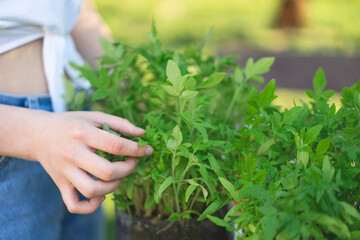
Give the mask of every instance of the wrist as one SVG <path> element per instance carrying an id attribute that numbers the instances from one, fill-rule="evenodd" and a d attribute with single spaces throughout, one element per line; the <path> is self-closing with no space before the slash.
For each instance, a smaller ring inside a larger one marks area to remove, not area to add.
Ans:
<path id="1" fill-rule="evenodd" d="M 40 110 L 35 110 L 18 107 L 4 105 L 0 105 L 0 136 L 2 136 L 0 139 L 0 155 L 10 156 L 15 157 L 22 158 L 30 160 L 35 161 L 37 140 L 39 134 L 39 130 L 42 123 L 50 113 Z"/>

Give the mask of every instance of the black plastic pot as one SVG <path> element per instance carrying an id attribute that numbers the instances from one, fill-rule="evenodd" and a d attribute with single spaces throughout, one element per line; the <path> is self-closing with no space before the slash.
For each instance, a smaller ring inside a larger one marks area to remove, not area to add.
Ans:
<path id="1" fill-rule="evenodd" d="M 117 209 L 116 210 L 116 239 L 119 240 L 187 240 L 231 240 L 231 235 L 225 229 L 216 225 L 207 219 L 199 222 L 191 219 L 186 223 L 184 228 L 181 228 L 179 222 L 173 222 L 165 220 L 155 220 L 147 219 L 131 216 Z"/>

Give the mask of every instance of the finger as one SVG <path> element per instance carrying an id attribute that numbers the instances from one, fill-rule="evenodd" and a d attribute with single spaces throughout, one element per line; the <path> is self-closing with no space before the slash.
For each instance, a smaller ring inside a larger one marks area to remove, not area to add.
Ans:
<path id="1" fill-rule="evenodd" d="M 112 130 L 113 130 L 122 134 L 128 133 L 134 136 L 140 136 L 143 134 L 145 134 L 145 130 L 137 127 L 126 119 L 111 115 L 100 112 L 91 112 L 91 117 L 90 115 L 91 120 L 95 123 L 97 127 L 102 128 L 103 124 L 106 122 Z"/>
<path id="2" fill-rule="evenodd" d="M 113 163 L 89 151 L 83 155 L 82 159 L 84 159 L 83 161 L 79 161 L 77 165 L 85 171 L 105 181 L 110 181 L 118 179 L 124 178 L 133 172 L 137 164 L 137 158 L 128 158 L 124 161 L 114 162 Z"/>
<path id="3" fill-rule="evenodd" d="M 64 184 L 59 188 L 64 202 L 69 212 L 73 213 L 84 214 L 89 214 L 95 212 L 99 207 L 101 203 L 105 198 L 105 196 L 100 196 L 87 200 L 80 201 L 79 196 L 75 187 L 70 184 Z"/>
<path id="4" fill-rule="evenodd" d="M 104 151 L 115 155 L 119 155 L 135 157 L 140 157 L 150 155 L 154 152 L 153 148 L 149 145 L 140 147 L 138 143 L 124 138 L 119 137 L 115 135 L 99 129 L 95 128 L 89 128 L 84 139 L 85 144 L 92 148 Z"/>
<path id="5" fill-rule="evenodd" d="M 117 189 L 120 184 L 122 180 L 123 179 L 116 179 L 112 181 L 107 182 L 102 180 L 97 180 L 93 179 L 90 175 L 81 169 L 74 167 L 69 172 L 69 179 L 73 186 L 83 195 L 87 198 L 92 198 L 105 195 L 113 192 Z"/>

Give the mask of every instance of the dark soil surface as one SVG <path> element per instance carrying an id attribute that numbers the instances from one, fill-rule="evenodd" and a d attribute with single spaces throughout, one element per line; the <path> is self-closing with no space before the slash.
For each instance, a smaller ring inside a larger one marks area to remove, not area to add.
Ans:
<path id="1" fill-rule="evenodd" d="M 189 219 L 189 220 L 182 229 L 178 221 L 172 222 L 164 220 L 154 220 L 146 219 L 130 216 L 118 210 L 116 212 L 116 239 L 123 240 L 195 240 L 225 240 L 229 239 L 229 233 L 227 233 L 225 229 L 217 226 L 208 219 L 198 222 L 194 219 Z"/>
<path id="2" fill-rule="evenodd" d="M 270 73 L 266 74 L 264 78 L 268 81 L 275 77 L 278 88 L 279 87 L 290 88 L 305 88 L 309 89 L 312 88 L 312 80 L 314 75 L 319 67 L 322 67 L 326 75 L 328 84 L 326 88 L 329 89 L 340 90 L 344 87 L 348 87 L 356 83 L 360 78 L 360 56 L 356 57 L 352 57 L 338 56 L 334 57 L 320 56 L 319 55 L 306 57 L 297 55 L 289 52 L 279 53 L 256 51 L 248 51 L 241 51 L 237 52 L 242 58 L 240 62 L 242 66 L 245 66 L 246 61 L 249 57 L 253 57 L 256 60 L 262 57 L 271 56 L 275 56 L 275 62 L 271 69 Z"/>

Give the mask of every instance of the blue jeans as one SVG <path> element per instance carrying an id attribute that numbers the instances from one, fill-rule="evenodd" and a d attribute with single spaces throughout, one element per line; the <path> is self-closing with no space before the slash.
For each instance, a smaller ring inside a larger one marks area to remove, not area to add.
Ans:
<path id="1" fill-rule="evenodd" d="M 26 239 L 43 240 L 73 240 L 77 239 L 82 240 L 99 240 L 103 238 L 103 216 L 100 208 L 94 214 L 85 215 L 73 214 L 68 212 L 62 200 L 60 192 L 55 184 L 39 163 L 11 157 L 0 156 L 0 240 Z M 0 93 L 0 104 L 4 104 L 48 111 L 52 111 L 51 101 L 49 95 L 35 96 L 23 96 Z"/>

